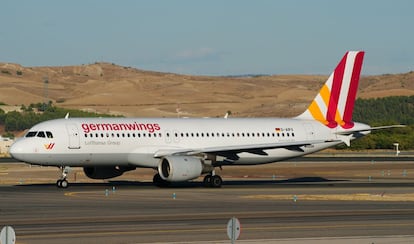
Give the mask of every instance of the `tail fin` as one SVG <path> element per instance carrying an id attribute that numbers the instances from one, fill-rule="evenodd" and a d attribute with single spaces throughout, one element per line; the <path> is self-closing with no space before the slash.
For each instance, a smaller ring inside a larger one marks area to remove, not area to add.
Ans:
<path id="1" fill-rule="evenodd" d="M 343 128 L 348 129 L 353 127 L 352 116 L 362 65 L 364 55 L 364 51 L 348 51 L 343 57 L 318 94 L 305 112 L 297 117 L 299 119 L 313 119 L 321 122 L 330 128 L 335 128 L 339 125 Z"/>

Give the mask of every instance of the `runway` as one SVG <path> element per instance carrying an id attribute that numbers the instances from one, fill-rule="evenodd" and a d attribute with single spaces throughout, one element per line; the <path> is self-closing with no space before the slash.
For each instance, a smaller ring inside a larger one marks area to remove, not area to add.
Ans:
<path id="1" fill-rule="evenodd" d="M 312 200 L 302 199 L 301 196 L 310 194 L 327 195 L 340 193 L 351 195 L 360 194 L 385 195 L 412 192 L 414 184 L 389 185 L 383 183 L 380 187 L 349 183 L 325 184 L 327 183 L 307 185 L 303 184 L 297 185 L 281 184 L 264 186 L 254 185 L 236 185 L 226 186 L 221 189 L 208 189 L 193 185 L 187 187 L 168 189 L 161 189 L 150 186 L 116 186 L 113 190 L 111 185 L 100 184 L 94 185 L 75 185 L 64 191 L 57 190 L 53 185 L 42 185 L 1 187 L 1 225 L 12 225 L 15 229 L 20 243 L 134 243 L 200 241 L 226 241 L 226 223 L 233 216 L 239 218 L 242 224 L 241 240 L 292 238 L 337 237 L 405 235 L 412 235 L 414 228 L 414 204 L 412 198 L 407 201 L 372 201 Z M 261 198 L 254 199 L 258 195 L 292 195 L 292 200 L 277 200 Z"/>
<path id="2" fill-rule="evenodd" d="M 80 182 L 74 183 L 66 190 L 56 188 L 52 178 L 51 183 L 42 183 L 4 184 L 0 186 L 0 226 L 11 225 L 15 229 L 18 243 L 197 243 L 201 242 L 214 243 L 229 243 L 226 226 L 230 217 L 236 217 L 240 220 L 242 228 L 241 235 L 237 243 L 324 243 L 348 243 L 357 240 L 367 243 L 393 243 L 397 240 L 401 243 L 412 243 L 414 239 L 414 196 L 413 165 L 408 163 L 387 165 L 377 164 L 378 169 L 393 167 L 392 175 L 370 181 L 361 176 L 348 173 L 360 170 L 353 165 L 355 171 L 348 171 L 349 163 L 334 164 L 336 170 L 347 172 L 350 177 L 337 179 L 323 174 L 319 178 L 305 172 L 311 168 L 320 173 L 320 164 L 306 163 L 306 167 L 299 163 L 295 167 L 291 162 L 284 165 L 257 168 L 248 166 L 248 170 L 258 173 L 278 167 L 282 173 L 284 168 L 295 168 L 299 178 L 265 179 L 261 177 L 251 178 L 243 178 L 245 168 L 235 169 L 243 177 L 227 177 L 224 186 L 218 189 L 203 188 L 201 182 L 194 182 L 179 184 L 169 188 L 157 188 L 147 181 L 135 181 L 121 180 L 105 183 Z M 405 168 L 408 173 L 404 175 L 394 173 L 396 168 Z M 368 163 L 366 167 L 375 167 Z"/>

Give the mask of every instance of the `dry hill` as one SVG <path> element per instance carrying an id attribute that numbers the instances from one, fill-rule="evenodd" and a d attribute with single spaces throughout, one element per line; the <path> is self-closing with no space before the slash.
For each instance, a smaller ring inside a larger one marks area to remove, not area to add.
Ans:
<path id="1" fill-rule="evenodd" d="M 236 117 L 265 116 L 276 116 L 281 117 L 297 115 L 304 110 L 328 76 L 296 75 L 281 75 L 241 78 L 193 76 L 144 71 L 132 68 L 119 66 L 107 63 L 100 63 L 78 66 L 50 67 L 23 67 L 16 64 L 0 63 L 0 101 L 10 105 L 16 105 L 36 103 L 45 101 L 45 95 L 60 107 L 73 108 L 132 116 L 173 117 L 179 115 L 185 117 L 223 116 L 229 109 Z M 373 76 L 362 77 L 358 96 L 364 98 L 381 97 L 395 95 L 414 95 L 414 71 L 404 74 Z M 48 80 L 46 95 L 44 80 L 46 76 Z"/>

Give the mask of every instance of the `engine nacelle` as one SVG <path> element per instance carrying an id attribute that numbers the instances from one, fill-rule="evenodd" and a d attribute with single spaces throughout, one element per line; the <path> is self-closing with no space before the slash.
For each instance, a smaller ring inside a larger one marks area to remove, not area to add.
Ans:
<path id="1" fill-rule="evenodd" d="M 109 166 L 102 166 L 98 167 L 84 167 L 84 172 L 87 177 L 94 179 L 106 179 L 113 178 L 119 176 L 121 176 L 124 172 L 137 169 L 135 168 L 137 167 L 129 167 Z"/>
<path id="2" fill-rule="evenodd" d="M 185 181 L 197 178 L 202 174 L 203 170 L 203 164 L 201 159 L 195 157 L 189 156 L 168 156 L 161 159 L 158 168 L 158 172 L 162 179 L 171 182 Z"/>

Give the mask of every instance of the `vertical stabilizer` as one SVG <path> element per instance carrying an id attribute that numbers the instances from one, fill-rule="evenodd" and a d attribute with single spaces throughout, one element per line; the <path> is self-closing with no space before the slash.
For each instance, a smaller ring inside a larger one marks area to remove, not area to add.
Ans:
<path id="1" fill-rule="evenodd" d="M 336 128 L 338 125 L 346 129 L 352 128 L 354 124 L 352 121 L 352 115 L 357 92 L 364 54 L 364 51 L 348 51 L 343 57 L 335 69 L 308 108 L 304 113 L 297 117 L 299 119 L 311 119 L 319 121 L 330 128 Z"/>

